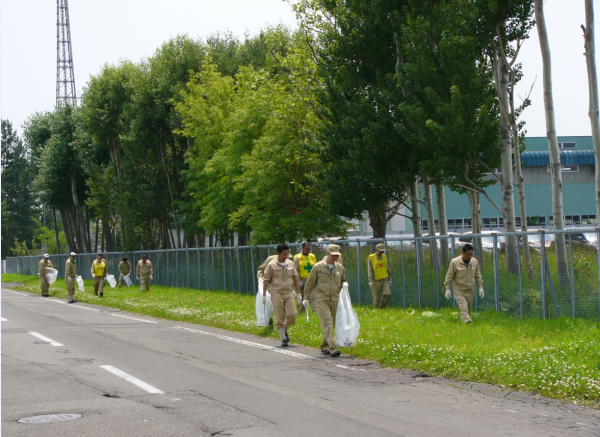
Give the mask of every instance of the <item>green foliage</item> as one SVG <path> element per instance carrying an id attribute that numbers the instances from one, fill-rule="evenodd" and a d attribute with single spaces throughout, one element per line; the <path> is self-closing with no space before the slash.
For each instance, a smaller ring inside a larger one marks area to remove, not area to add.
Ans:
<path id="1" fill-rule="evenodd" d="M 39 247 L 46 247 L 45 253 L 52 254 L 57 254 L 59 253 L 55 237 L 55 232 L 47 227 L 41 227 L 38 234 L 35 239 L 36 245 Z M 64 232 L 60 230 L 59 236 L 59 240 L 61 248 L 65 248 L 68 247 L 66 237 Z"/>

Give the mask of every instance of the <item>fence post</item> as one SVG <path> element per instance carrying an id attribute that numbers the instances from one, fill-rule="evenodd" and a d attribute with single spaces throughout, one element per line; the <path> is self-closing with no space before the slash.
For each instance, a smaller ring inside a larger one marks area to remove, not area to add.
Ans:
<path id="1" fill-rule="evenodd" d="M 251 251 L 251 257 L 252 273 L 252 277 L 251 275 L 253 286 L 254 294 L 257 294 L 257 282 L 254 275 L 256 271 L 255 265 L 254 254 L 253 246 L 250 247 Z M 260 248 L 259 251 L 260 253 Z"/>
<path id="2" fill-rule="evenodd" d="M 493 243 L 494 267 L 493 271 L 494 273 L 494 280 L 495 302 L 495 307 L 497 312 L 500 312 L 500 307 L 499 284 L 499 267 L 498 256 L 497 237 L 497 233 L 492 233 Z M 482 258 L 484 255 L 482 252 Z"/>
<path id="3" fill-rule="evenodd" d="M 542 305 L 543 319 L 547 319 L 547 304 L 546 299 L 547 301 L 546 280 L 546 264 L 545 241 L 545 235 L 543 230 L 540 230 L 540 258 L 541 264 L 542 286 Z"/>
<path id="4" fill-rule="evenodd" d="M 190 288 L 190 277 L 189 258 L 189 248 L 187 248 L 185 249 L 186 253 L 186 258 L 187 276 L 187 288 Z"/>
<path id="5" fill-rule="evenodd" d="M 521 262 L 522 264 L 520 245 L 520 241 L 522 241 L 521 236 L 517 237 L 517 246 L 519 249 L 519 277 L 520 299 L 520 317 L 522 320 L 523 316 L 523 297 L 522 276 L 522 267 Z"/>
<path id="6" fill-rule="evenodd" d="M 452 258 L 455 258 L 456 256 L 455 237 L 453 234 L 451 237 L 451 254 Z"/>
<path id="7" fill-rule="evenodd" d="M 240 294 L 242 292 L 241 277 L 240 261 L 239 256 L 239 246 L 236 246 L 237 267 L 238 271 L 238 280 L 239 290 Z"/>
<path id="8" fill-rule="evenodd" d="M 419 239 L 418 237 L 415 237 L 415 246 L 416 260 L 417 270 L 418 290 L 419 308 L 422 309 L 422 286 L 421 257 Z"/>
<path id="9" fill-rule="evenodd" d="M 599 312 L 600 310 L 600 229 L 599 227 L 596 233 L 597 233 L 597 253 L 598 281 L 599 301 Z M 600 224 L 600 217 L 598 217 L 597 220 Z"/>
<path id="10" fill-rule="evenodd" d="M 435 248 L 434 253 L 435 251 L 435 258 L 436 278 L 437 293 L 438 309 L 442 308 L 441 307 L 440 298 L 440 283 L 439 279 L 440 273 L 440 263 L 439 254 L 437 248 L 437 241 L 438 243 L 437 237 L 430 241 L 432 242 L 429 244 L 433 243 Z M 440 251 L 442 245 L 440 239 Z M 434 229 L 435 231 L 435 227 L 434 225 Z"/>
<path id="11" fill-rule="evenodd" d="M 360 241 L 357 237 L 356 242 L 357 240 L 357 271 L 358 293 L 358 303 L 362 305 L 361 273 L 361 256 Z"/>
<path id="12" fill-rule="evenodd" d="M 402 274 L 403 294 L 403 307 L 406 308 L 406 292 L 405 271 L 404 255 L 403 246 L 403 240 L 401 240 L 401 249 L 402 269 Z"/>
<path id="13" fill-rule="evenodd" d="M 572 235 L 573 234 L 569 233 L 569 243 L 570 253 L 571 273 L 571 277 L 572 299 L 572 317 L 574 320 L 575 316 L 575 298 L 574 277 L 573 255 L 572 242 Z"/>

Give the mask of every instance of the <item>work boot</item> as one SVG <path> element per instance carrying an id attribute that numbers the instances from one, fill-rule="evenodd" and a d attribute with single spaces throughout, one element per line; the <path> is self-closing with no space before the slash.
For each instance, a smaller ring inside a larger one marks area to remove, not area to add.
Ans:
<path id="1" fill-rule="evenodd" d="M 268 322 L 268 327 L 269 329 L 273 329 L 274 325 L 273 324 L 273 318 L 270 318 Z"/>
<path id="2" fill-rule="evenodd" d="M 288 345 L 289 340 L 286 333 L 284 328 L 278 328 L 277 330 L 280 336 L 281 342 L 281 347 L 287 347 Z"/>
<path id="3" fill-rule="evenodd" d="M 324 355 L 329 355 L 332 353 L 328 350 L 323 350 L 320 352 Z"/>
<path id="4" fill-rule="evenodd" d="M 95 292 L 95 296 L 98 296 L 98 292 Z"/>
<path id="5" fill-rule="evenodd" d="M 103 293 L 100 293 L 100 297 L 103 297 Z"/>
<path id="6" fill-rule="evenodd" d="M 66 303 L 71 304 L 78 302 L 77 301 L 77 300 L 71 300 Z"/>
<path id="7" fill-rule="evenodd" d="M 337 351 L 331 352 L 331 357 L 337 357 L 341 355 L 341 352 L 339 350 L 335 350 Z"/>

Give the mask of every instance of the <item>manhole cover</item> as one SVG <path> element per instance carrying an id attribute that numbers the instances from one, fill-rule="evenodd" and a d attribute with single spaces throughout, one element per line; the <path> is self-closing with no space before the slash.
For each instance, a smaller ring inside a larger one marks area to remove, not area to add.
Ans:
<path id="1" fill-rule="evenodd" d="M 45 423 L 67 421 L 77 419 L 83 416 L 79 414 L 50 414 L 48 415 L 44 415 L 34 416 L 23 418 L 18 420 L 19 423 L 29 423 L 27 424 L 36 423 Z"/>

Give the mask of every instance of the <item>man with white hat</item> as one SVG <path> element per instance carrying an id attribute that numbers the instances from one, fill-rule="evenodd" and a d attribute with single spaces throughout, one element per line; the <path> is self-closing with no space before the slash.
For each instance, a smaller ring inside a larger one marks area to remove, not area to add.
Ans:
<path id="1" fill-rule="evenodd" d="M 50 296 L 49 292 L 49 288 L 50 284 L 47 276 L 50 272 L 46 268 L 53 268 L 52 263 L 49 258 L 49 254 L 44 254 L 42 259 L 39 263 L 39 272 L 38 272 L 40 284 L 40 289 L 42 297 L 48 297 Z"/>
<path id="2" fill-rule="evenodd" d="M 76 254 L 75 252 L 71 252 L 69 257 L 66 262 L 65 269 L 65 274 L 67 289 L 67 293 L 68 303 L 73 303 L 78 302 L 74 299 L 75 291 L 75 286 L 77 270 L 75 258 Z"/>
<path id="3" fill-rule="evenodd" d="M 376 252 L 368 256 L 368 275 L 369 285 L 372 292 L 374 308 L 386 308 L 391 296 L 390 284 L 392 273 L 387 257 L 385 254 L 386 248 L 384 244 L 380 243 L 376 245 Z M 381 303 L 379 302 L 380 296 L 382 294 Z"/>
<path id="4" fill-rule="evenodd" d="M 304 288 L 304 299 L 303 304 L 305 307 L 310 303 L 317 312 L 323 334 L 323 339 L 320 346 L 322 354 L 337 358 L 341 353 L 335 343 L 334 331 L 335 319 L 340 293 L 344 282 L 347 282 L 345 276 L 345 269 L 338 261 L 341 255 L 340 246 L 332 244 L 328 246 L 326 257 L 313 266 Z"/>

